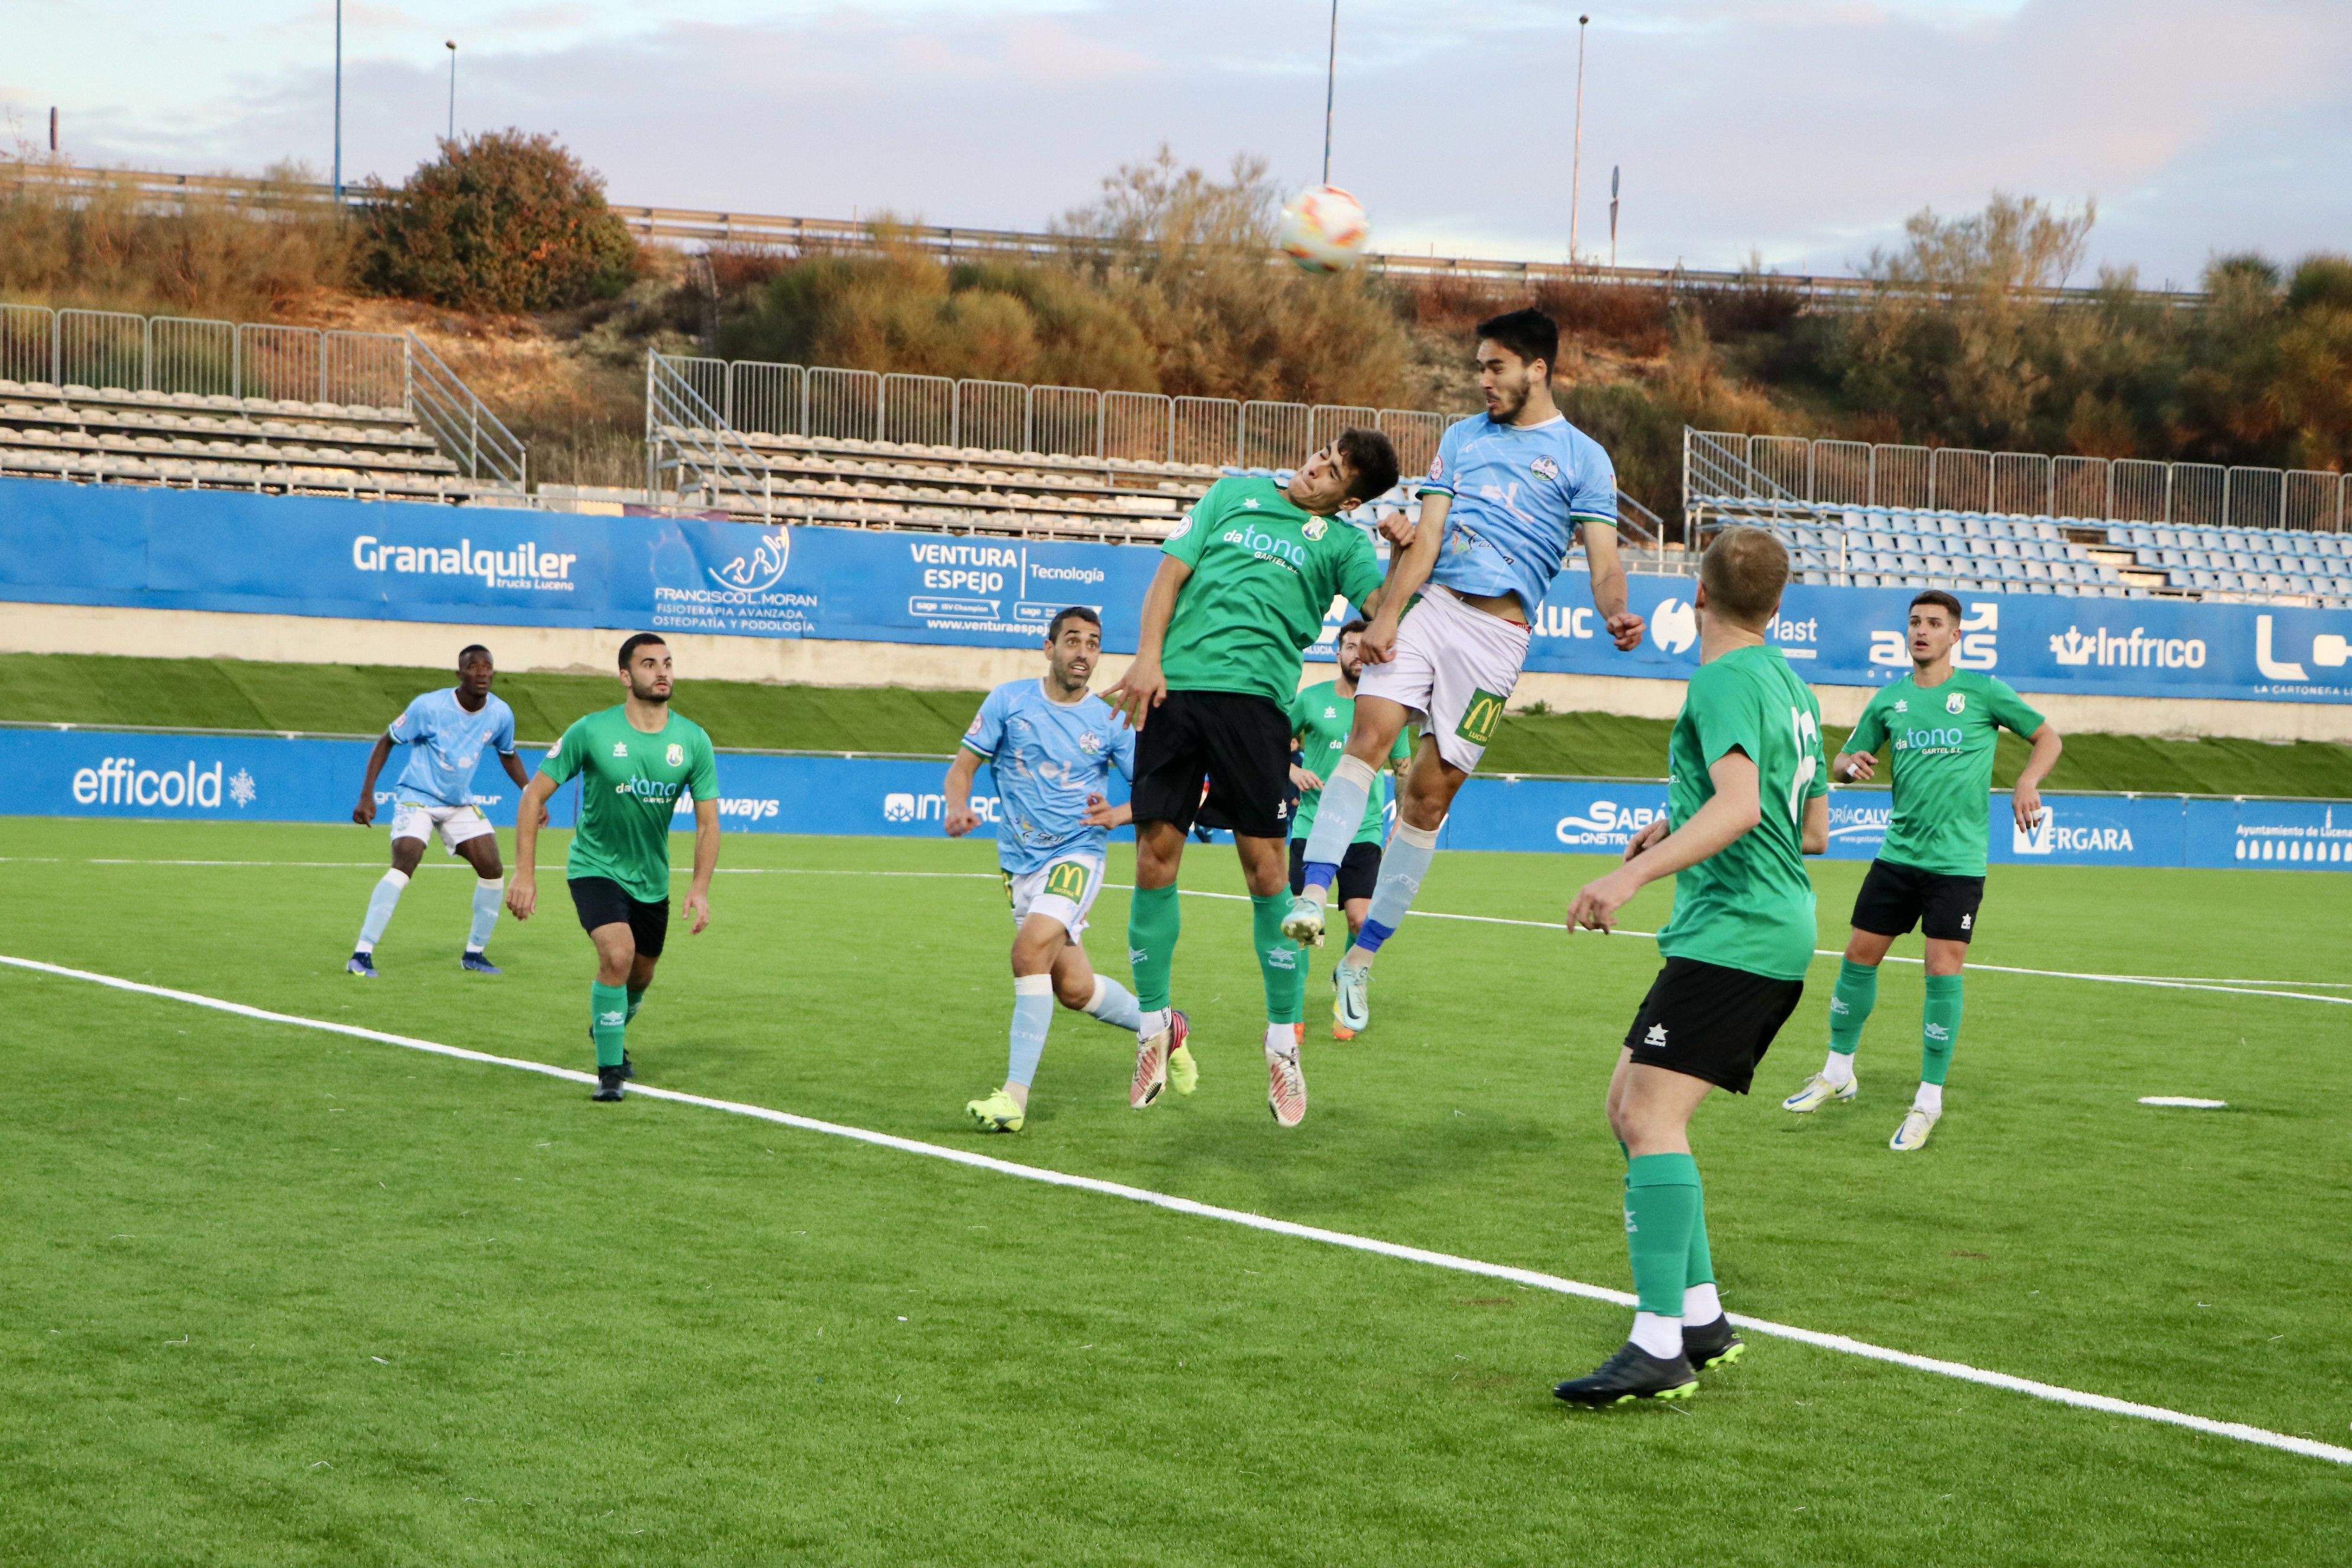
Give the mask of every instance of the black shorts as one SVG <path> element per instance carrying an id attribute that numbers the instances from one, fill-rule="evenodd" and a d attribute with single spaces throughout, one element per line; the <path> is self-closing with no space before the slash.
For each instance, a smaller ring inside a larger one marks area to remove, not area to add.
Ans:
<path id="1" fill-rule="evenodd" d="M 1337 900 L 1343 907 L 1347 902 L 1371 898 L 1377 883 L 1382 851 L 1381 844 L 1361 841 L 1349 844 L 1339 867 L 1335 888 Z M 1294 837 L 1290 842 L 1290 886 L 1294 896 L 1304 893 L 1306 840 Z"/>
<path id="2" fill-rule="evenodd" d="M 1853 907 L 1852 926 L 1864 931 L 1892 937 L 1906 934 L 1917 924 L 1928 938 L 1966 942 L 1971 939 L 1983 892 L 1984 878 L 1936 873 L 1881 859 L 1873 861 Z"/>
<path id="3" fill-rule="evenodd" d="M 1280 839 L 1286 837 L 1290 811 L 1286 797 L 1291 751 L 1291 727 L 1285 710 L 1267 699 L 1251 694 L 1185 690 L 1168 692 L 1137 737 L 1131 798 L 1135 823 L 1167 822 L 1189 831 L 1197 816 L 1244 837 Z"/>
<path id="4" fill-rule="evenodd" d="M 630 927 L 637 954 L 646 957 L 657 957 L 663 952 L 669 916 L 668 900 L 650 902 L 636 900 L 616 881 L 604 878 L 589 877 L 570 879 L 568 884 L 583 930 L 592 932 L 604 924 L 625 923 Z"/>
<path id="5" fill-rule="evenodd" d="M 1646 995 L 1624 1040 L 1633 1062 L 1686 1074 L 1742 1095 L 1748 1093 L 1755 1069 L 1802 994 L 1803 982 L 1780 980 L 1692 959 L 1669 957 Z"/>

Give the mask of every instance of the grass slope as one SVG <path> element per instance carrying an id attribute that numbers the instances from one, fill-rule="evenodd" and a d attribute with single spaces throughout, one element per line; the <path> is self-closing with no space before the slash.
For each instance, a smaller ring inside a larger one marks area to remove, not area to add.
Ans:
<path id="1" fill-rule="evenodd" d="M 1684 1409 L 1568 1413 L 1547 1390 L 1615 1345 L 1624 1311 L 648 1100 L 594 1108 L 579 1086 L 0 968 L 12 1108 L 0 1210 L 0 1379 L 16 1415 L 0 1426 L 0 1531 L 28 1563 L 1227 1563 L 2315 1564 L 2352 1558 L 2342 1470 L 2320 1462 L 1766 1339 Z M 1621 1160 L 1599 1112 L 1618 1037 L 1656 964 L 1652 944 L 1549 927 L 1589 860 L 1464 854 L 1440 858 L 1424 906 L 1546 922 L 1538 928 L 1417 921 L 1383 956 L 1372 1032 L 1345 1047 L 1309 1035 L 1310 1120 L 1286 1135 L 1265 1114 L 1245 903 L 1188 898 L 1177 986 L 1195 1019 L 1202 1090 L 1139 1116 L 1125 1107 L 1129 1041 L 1071 1014 L 1057 1017 L 1025 1133 L 983 1140 L 959 1112 L 1003 1068 L 1007 926 L 985 844 L 730 837 L 709 933 L 677 937 L 631 1039 L 645 1080 L 1622 1288 Z M 1818 1058 L 1827 961 L 1748 1101 L 1716 1097 L 1695 1123 L 1720 1278 L 1734 1310 L 2062 1384 L 2343 1443 L 2352 1377 L 2336 1240 L 2352 1226 L 2341 1009 L 2303 1001 L 1979 973 L 1937 1140 L 1916 1158 L 1885 1151 L 1916 1059 L 1917 969 L 1891 966 L 1860 1061 L 1862 1100 L 1800 1121 L 1771 1103 Z M 337 970 L 382 857 L 379 837 L 330 828 L 8 820 L 1 837 L 12 904 L 38 910 L 0 950 L 296 1013 L 578 1067 L 589 951 L 562 905 L 497 933 L 498 981 L 457 973 L 465 876 L 420 872 L 363 985 Z M 2315 930 L 2352 921 L 2352 883 L 2295 873 L 2001 868 L 1994 869 L 1978 958 L 2044 969 L 2280 974 L 2273 909 L 2290 886 Z M 1861 868 L 1818 865 L 1827 940 Z M 2352 956 L 2303 952 L 2290 979 L 2352 983 Z M 1097 907 L 1097 952 L 1117 953 L 1127 895 L 1113 885 Z M 2230 1113 L 2151 1111 L 2141 1093 L 2214 1094 Z M 1231 858 L 1195 852 L 1187 885 L 1230 891 Z M 1664 913 L 1661 889 L 1628 907 L 1642 930 Z"/>
<path id="2" fill-rule="evenodd" d="M 389 721 L 417 691 L 449 681 L 447 671 L 402 668 L 34 655 L 0 655 L 0 721 L 362 732 Z M 722 747 L 950 754 L 982 692 L 775 685 L 688 679 L 682 683 L 679 706 L 709 729 Z M 2088 733 L 2070 737 L 2052 788 L 2352 797 L 2352 748 L 2321 742 L 2278 745 L 2229 739 L 2184 741 Z M 1487 772 L 1654 777 L 1662 773 L 1668 722 L 1594 713 L 1507 715 L 1485 763 Z M 523 738 L 551 741 L 574 717 L 615 700 L 615 683 L 601 675 L 501 674 L 497 689 L 514 708 Z M 2005 786 L 2026 759 L 2027 744 L 2004 733 L 1996 764 L 1996 781 Z M 1832 748 L 1846 731 L 1832 728 Z"/>

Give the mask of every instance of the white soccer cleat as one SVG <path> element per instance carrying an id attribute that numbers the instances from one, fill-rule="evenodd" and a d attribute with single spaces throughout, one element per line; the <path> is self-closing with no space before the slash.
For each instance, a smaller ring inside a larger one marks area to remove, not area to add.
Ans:
<path id="1" fill-rule="evenodd" d="M 1896 1132 L 1890 1141 L 1889 1149 L 1895 1152 L 1914 1152 L 1925 1146 L 1938 1116 L 1915 1106 L 1907 1112 Z"/>
<path id="2" fill-rule="evenodd" d="M 1832 1084 L 1823 1075 L 1817 1073 L 1808 1079 L 1800 1090 L 1781 1101 L 1784 1110 L 1801 1114 L 1812 1112 L 1832 1100 L 1852 1101 L 1858 1094 L 1858 1080 L 1850 1078 L 1843 1084 Z"/>
<path id="3" fill-rule="evenodd" d="M 1304 894 L 1296 896 L 1281 924 L 1282 934 L 1304 947 L 1320 947 L 1324 942 L 1325 912 L 1323 904 Z"/>
<path id="4" fill-rule="evenodd" d="M 1369 1027 L 1369 969 L 1341 963 L 1334 969 L 1333 1038 L 1342 1040 L 1351 1039 Z"/>
<path id="5" fill-rule="evenodd" d="M 1130 1108 L 1139 1110 L 1150 1107 L 1159 1096 L 1168 1082 L 1169 1061 L 1174 1037 L 1172 1019 L 1171 1026 L 1140 1039 L 1130 1089 Z"/>
<path id="6" fill-rule="evenodd" d="M 1269 1108 L 1277 1124 L 1285 1129 L 1297 1126 L 1302 1122 L 1307 1110 L 1307 1093 L 1302 1068 L 1295 1052 L 1268 1051 L 1266 1058 L 1269 1071 Z"/>

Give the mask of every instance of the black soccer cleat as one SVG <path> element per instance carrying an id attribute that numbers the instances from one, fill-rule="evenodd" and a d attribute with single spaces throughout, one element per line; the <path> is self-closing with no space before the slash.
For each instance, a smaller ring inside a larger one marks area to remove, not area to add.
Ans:
<path id="1" fill-rule="evenodd" d="M 591 1100 L 602 1102 L 620 1101 L 624 1097 L 624 1069 L 617 1066 L 600 1066 L 597 1070 L 598 1086 Z"/>
<path id="2" fill-rule="evenodd" d="M 618 1068 L 620 1079 L 634 1081 L 635 1074 L 633 1060 L 625 1050 Z"/>
<path id="3" fill-rule="evenodd" d="M 1684 1357 L 1695 1373 L 1733 1363 L 1744 1354 L 1745 1344 L 1729 1323 L 1727 1316 L 1718 1316 L 1710 1322 L 1695 1326 L 1685 1323 L 1682 1338 Z"/>
<path id="4" fill-rule="evenodd" d="M 1671 1400 L 1686 1398 L 1696 1390 L 1697 1380 L 1686 1360 L 1679 1354 L 1667 1358 L 1654 1357 L 1629 1341 L 1595 1372 L 1584 1377 L 1560 1383 L 1554 1388 L 1555 1396 L 1565 1402 L 1585 1407 L 1602 1408 L 1646 1398 Z"/>

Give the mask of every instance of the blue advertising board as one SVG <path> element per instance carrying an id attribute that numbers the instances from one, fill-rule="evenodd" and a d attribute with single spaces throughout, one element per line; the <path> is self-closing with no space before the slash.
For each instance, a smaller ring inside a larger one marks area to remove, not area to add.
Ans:
<path id="1" fill-rule="evenodd" d="M 358 740 L 0 728 L 0 815 L 319 823 L 348 822 L 371 742 Z M 2047 817 L 2032 835 L 2015 829 L 2005 793 L 1987 797 L 1990 845 L 1994 863 L 2322 869 L 2352 869 L 2352 802 L 2046 794 Z M 729 832 L 938 837 L 944 814 L 944 759 L 851 758 L 721 752 L 719 816 Z M 1501 777 L 1473 778 L 1458 799 L 1440 843 L 1448 848 L 1616 855 L 1631 836 L 1667 809 L 1663 782 Z M 1869 859 L 1885 837 L 1886 792 L 1853 788 L 1831 794 L 1832 858 Z M 496 824 L 512 826 L 516 790 L 493 763 L 484 762 L 475 798 Z M 999 809 L 986 767 L 976 776 L 972 803 L 988 824 Z M 577 786 L 566 786 L 551 805 L 555 826 L 571 824 Z M 378 806 L 390 803 L 390 788 L 379 787 Z"/>
<path id="2" fill-rule="evenodd" d="M 520 510 L 177 491 L 0 479 L 0 600 L 499 625 L 627 627 L 724 635 L 1013 647 L 1034 646 L 1056 609 L 1081 603 L 1104 614 L 1107 649 L 1133 651 L 1136 614 L 1159 557 L 1149 546 L 1010 541 L 652 517 L 580 517 Z M 2048 595 L 1967 595 L 1959 667 L 1997 674 L 2022 690 L 2297 702 L 2352 703 L 2352 611 Z M 1568 573 L 1538 615 L 1527 667 L 1541 671 L 1682 679 L 1696 667 L 1698 636 L 1686 577 L 1634 576 L 1629 594 L 1650 627 L 1637 650 L 1618 653 L 1599 626 L 1583 573 Z M 1907 590 L 1791 585 L 1773 636 L 1810 682 L 1873 687 L 1908 670 L 1903 638 Z"/>

